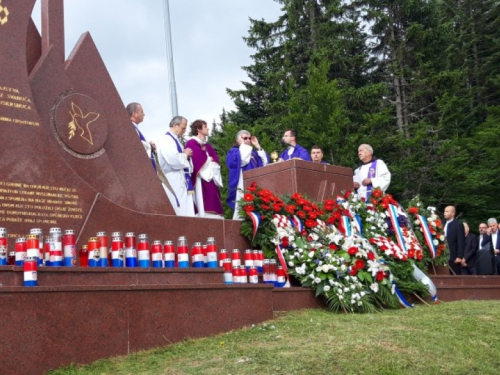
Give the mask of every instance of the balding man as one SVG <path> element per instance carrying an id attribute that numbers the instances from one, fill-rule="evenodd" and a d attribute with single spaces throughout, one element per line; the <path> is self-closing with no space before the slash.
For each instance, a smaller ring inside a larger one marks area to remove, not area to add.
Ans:
<path id="1" fill-rule="evenodd" d="M 138 128 L 139 124 L 143 122 L 145 115 L 142 105 L 136 102 L 132 102 L 127 105 L 126 109 L 132 123 L 151 161 L 152 165 L 155 170 L 157 169 L 154 154 L 156 150 L 156 146 L 152 141 L 148 142 L 145 137 Z"/>
<path id="2" fill-rule="evenodd" d="M 464 226 L 459 221 L 455 219 L 456 211 L 455 206 L 446 206 L 444 213 L 444 217 L 446 220 L 445 228 L 444 229 L 447 243 L 450 253 L 449 264 L 450 270 L 450 274 L 455 275 L 461 275 L 461 267 L 464 254 L 465 238 L 465 233 Z"/>
<path id="3" fill-rule="evenodd" d="M 391 174 L 386 164 L 381 160 L 376 158 L 373 154 L 373 148 L 367 144 L 361 144 L 358 149 L 358 156 L 362 164 L 355 171 L 353 179 L 354 183 L 354 187 L 357 191 L 359 198 L 368 200 L 374 188 L 380 188 L 384 193 L 390 185 L 391 179 Z"/>
<path id="4" fill-rule="evenodd" d="M 182 137 L 186 130 L 187 124 L 187 119 L 181 116 L 176 116 L 170 121 L 169 130 L 158 142 L 158 156 L 159 164 L 169 183 L 171 189 L 164 185 L 166 193 L 175 211 L 176 215 L 181 216 L 195 216 L 194 195 L 194 190 L 191 179 L 192 165 L 191 159 L 192 153 L 192 149 L 188 148 L 184 148 L 181 142 Z"/>

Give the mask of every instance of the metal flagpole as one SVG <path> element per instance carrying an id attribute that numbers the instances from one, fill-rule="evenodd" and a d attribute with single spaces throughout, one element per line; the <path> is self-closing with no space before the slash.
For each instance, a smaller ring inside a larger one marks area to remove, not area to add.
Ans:
<path id="1" fill-rule="evenodd" d="M 174 67 L 173 54 L 173 49 L 171 33 L 171 28 L 169 6 L 169 0 L 164 0 L 165 36 L 167 57 L 167 61 L 169 80 L 170 97 L 172 118 L 178 115 L 178 109 L 176 87 Z"/>

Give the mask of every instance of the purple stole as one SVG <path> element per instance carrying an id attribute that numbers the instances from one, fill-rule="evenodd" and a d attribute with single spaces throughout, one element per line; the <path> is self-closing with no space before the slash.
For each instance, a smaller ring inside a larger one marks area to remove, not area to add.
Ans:
<path id="1" fill-rule="evenodd" d="M 155 159 L 153 153 L 155 151 L 151 150 L 151 155 L 150 159 L 154 169 L 155 169 L 156 172 L 157 170 Z M 138 134 L 141 141 L 147 142 L 145 138 L 136 125 L 134 125 L 134 127 Z"/>
<path id="2" fill-rule="evenodd" d="M 188 190 L 188 194 L 194 194 L 194 190 L 190 175 L 189 170 L 190 169 L 186 168 L 184 170 L 186 182 L 187 190 Z M 182 150 L 182 148 L 179 142 L 171 133 L 167 132 L 166 135 L 168 135 L 173 139 L 176 144 L 178 152 L 180 153 L 184 152 Z"/>
<path id="3" fill-rule="evenodd" d="M 367 178 L 373 179 L 376 175 L 376 168 L 377 160 L 374 160 L 371 164 L 369 168 L 368 174 Z M 372 184 L 368 184 L 370 185 L 367 185 L 366 199 L 368 200 L 371 194 L 372 190 Z"/>

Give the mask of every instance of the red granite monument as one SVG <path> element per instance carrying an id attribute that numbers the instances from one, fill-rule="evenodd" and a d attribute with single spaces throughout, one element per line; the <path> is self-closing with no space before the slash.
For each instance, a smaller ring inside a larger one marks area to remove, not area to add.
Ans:
<path id="1" fill-rule="evenodd" d="M 205 241 L 208 236 L 215 236 L 221 247 L 244 247 L 246 242 L 238 234 L 238 224 L 230 221 L 176 218 L 157 175 L 152 168 L 115 87 L 89 33 L 84 32 L 66 61 L 64 47 L 64 29 L 63 0 L 42 0 L 42 32 L 40 36 L 30 16 L 36 0 L 2 0 L 0 4 L 0 127 L 2 142 L 0 153 L 0 226 L 9 230 L 9 245 L 13 246 L 15 237 L 28 233 L 31 228 L 42 228 L 46 234 L 51 227 L 76 230 L 79 245 L 99 231 L 131 231 L 149 234 L 151 239 L 174 240 L 181 235 L 187 235 L 191 241 Z"/>

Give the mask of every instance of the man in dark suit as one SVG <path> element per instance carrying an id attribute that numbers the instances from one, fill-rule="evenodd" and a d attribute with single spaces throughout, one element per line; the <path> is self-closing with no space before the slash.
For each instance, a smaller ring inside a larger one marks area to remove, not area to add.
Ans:
<path id="1" fill-rule="evenodd" d="M 496 218 L 489 218 L 488 221 L 488 225 L 490 229 L 491 233 L 491 247 L 493 251 L 494 261 L 495 261 L 494 265 L 495 273 L 500 274 L 500 233 L 498 229 L 498 224 Z"/>
<path id="2" fill-rule="evenodd" d="M 495 273 L 496 265 L 495 263 L 493 249 L 491 245 L 491 236 L 487 234 L 488 229 L 488 225 L 485 223 L 480 223 L 479 228 L 479 249 L 477 253 L 476 262 L 476 270 L 478 275 L 490 275 Z"/>
<path id="3" fill-rule="evenodd" d="M 464 247 L 464 255 L 462 260 L 462 264 L 461 275 L 476 275 L 476 256 L 479 245 L 478 238 L 476 234 L 470 233 L 468 224 L 464 223 L 465 240 Z"/>
<path id="4" fill-rule="evenodd" d="M 450 270 L 450 274 L 455 275 L 461 275 L 461 270 L 462 260 L 464 253 L 465 234 L 463 225 L 459 221 L 455 219 L 456 211 L 455 206 L 446 206 L 444 213 L 444 217 L 447 221 L 444 227 L 446 239 L 450 253 L 449 264 Z"/>

